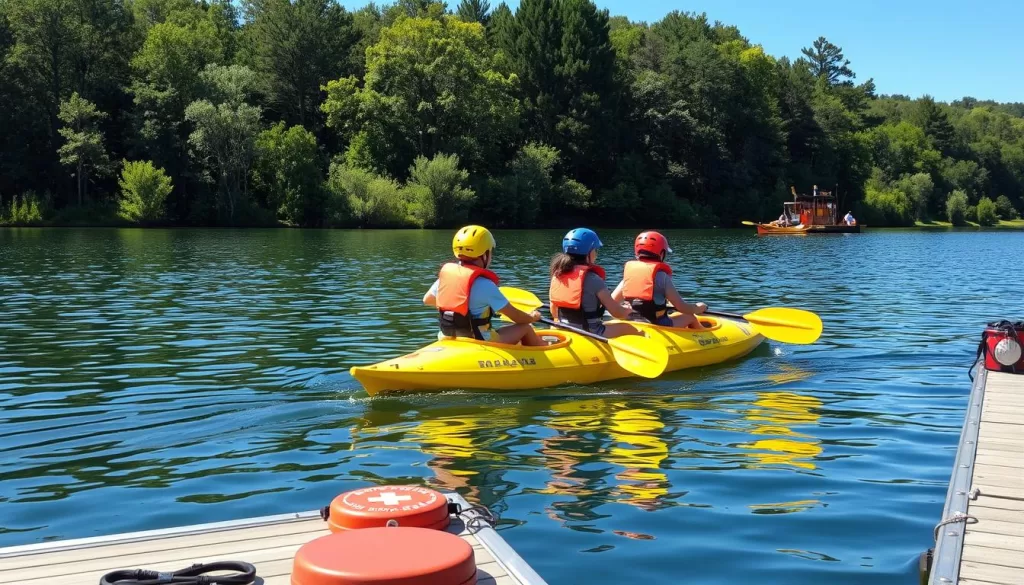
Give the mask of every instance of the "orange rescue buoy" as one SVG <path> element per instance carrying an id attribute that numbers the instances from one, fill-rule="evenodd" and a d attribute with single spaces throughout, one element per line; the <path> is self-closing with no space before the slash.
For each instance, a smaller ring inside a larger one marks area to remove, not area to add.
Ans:
<path id="1" fill-rule="evenodd" d="M 449 526 L 450 518 L 447 499 L 440 492 L 427 488 L 415 486 L 375 486 L 346 492 L 334 498 L 328 509 L 327 517 L 329 529 L 333 532 L 387 526 L 396 524 L 402 527 L 417 527 L 444 530 Z"/>
<path id="2" fill-rule="evenodd" d="M 385 527 L 343 531 L 320 537 L 301 546 L 293 561 L 291 585 L 476 585 L 477 571 L 472 546 L 459 537 L 444 531 L 411 527 Z"/>

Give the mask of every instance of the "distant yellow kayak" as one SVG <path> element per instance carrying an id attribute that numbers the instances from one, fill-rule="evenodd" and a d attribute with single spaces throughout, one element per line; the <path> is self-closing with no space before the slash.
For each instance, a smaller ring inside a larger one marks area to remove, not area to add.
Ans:
<path id="1" fill-rule="evenodd" d="M 758 235 L 803 235 L 807 234 L 809 230 L 809 226 L 782 226 L 767 224 L 757 224 L 757 231 Z"/>
<path id="2" fill-rule="evenodd" d="M 523 347 L 463 338 L 437 341 L 409 354 L 367 366 L 352 367 L 350 371 L 371 396 L 391 392 L 425 392 L 455 389 L 489 391 L 532 389 L 569 384 L 589 384 L 633 375 L 617 364 L 607 344 L 572 332 L 552 329 L 537 331 L 541 336 L 558 339 L 556 344 L 542 347 Z M 664 344 L 668 352 L 667 372 L 715 364 L 738 358 L 750 352 L 765 339 L 753 324 L 729 319 L 701 316 L 701 321 L 709 328 L 702 331 L 663 327 L 642 323 L 630 322 L 650 338 Z"/>

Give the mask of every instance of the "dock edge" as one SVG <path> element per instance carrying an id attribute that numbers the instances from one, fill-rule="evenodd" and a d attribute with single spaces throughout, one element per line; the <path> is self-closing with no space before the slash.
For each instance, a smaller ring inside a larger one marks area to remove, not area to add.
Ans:
<path id="1" fill-rule="evenodd" d="M 928 585 L 949 585 L 958 583 L 966 526 L 963 522 L 958 522 L 953 519 L 967 513 L 977 448 L 987 375 L 983 362 L 979 359 L 973 366 L 978 372 L 973 382 L 948 489 L 940 521 L 937 525 L 938 535 L 935 541 L 930 567 L 922 561 L 928 575 Z"/>

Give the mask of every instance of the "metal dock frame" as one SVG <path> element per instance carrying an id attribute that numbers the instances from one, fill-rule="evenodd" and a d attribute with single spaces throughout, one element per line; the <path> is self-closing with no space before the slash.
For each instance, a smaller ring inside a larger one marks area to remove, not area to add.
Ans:
<path id="1" fill-rule="evenodd" d="M 973 382 L 964 423 L 962 429 L 946 498 L 940 522 L 936 527 L 937 534 L 928 581 L 928 585 L 949 585 L 958 583 L 966 526 L 966 516 L 969 505 L 969 493 L 972 483 L 987 375 L 987 370 L 979 359 L 974 365 L 978 372 Z"/>

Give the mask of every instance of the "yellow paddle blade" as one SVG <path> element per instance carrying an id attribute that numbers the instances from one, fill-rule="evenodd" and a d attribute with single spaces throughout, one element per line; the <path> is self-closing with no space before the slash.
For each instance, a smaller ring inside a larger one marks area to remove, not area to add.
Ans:
<path id="1" fill-rule="evenodd" d="M 662 374 L 667 366 L 668 353 L 664 345 L 646 337 L 637 335 L 630 335 L 607 340 L 613 351 L 613 356 L 622 368 L 636 375 L 649 378 L 653 378 Z M 513 305 L 525 312 L 531 312 L 540 308 L 544 305 L 537 296 L 527 291 L 511 287 L 500 287 L 500 290 Z M 503 320 L 509 320 L 503 316 Z"/>
<path id="2" fill-rule="evenodd" d="M 748 221 L 741 221 L 742 225 L 753 226 L 759 225 L 754 222 Z"/>
<path id="3" fill-rule="evenodd" d="M 529 291 L 512 287 L 504 286 L 499 288 L 500 292 L 514 305 L 519 306 L 526 306 L 531 307 L 530 311 L 535 310 L 543 306 L 543 303 L 536 295 Z"/>
<path id="4" fill-rule="evenodd" d="M 499 288 L 500 292 L 508 299 L 511 304 L 521 311 L 528 313 L 540 309 L 543 305 L 542 301 L 534 294 L 526 290 L 504 286 Z M 500 315 L 500 320 L 508 322 L 512 322 L 506 315 Z"/>
<path id="5" fill-rule="evenodd" d="M 612 338 L 608 340 L 610 346 L 617 363 L 624 369 L 638 376 L 649 378 L 655 378 L 661 375 L 667 366 L 668 352 L 664 345 L 644 336 L 636 335 L 625 335 L 620 337 Z"/>
<path id="6" fill-rule="evenodd" d="M 758 331 L 767 338 L 784 343 L 797 344 L 810 344 L 815 342 L 821 334 L 823 328 L 821 319 L 815 313 L 800 309 L 771 307 L 762 309 L 743 315 L 744 319 L 757 326 Z"/>

